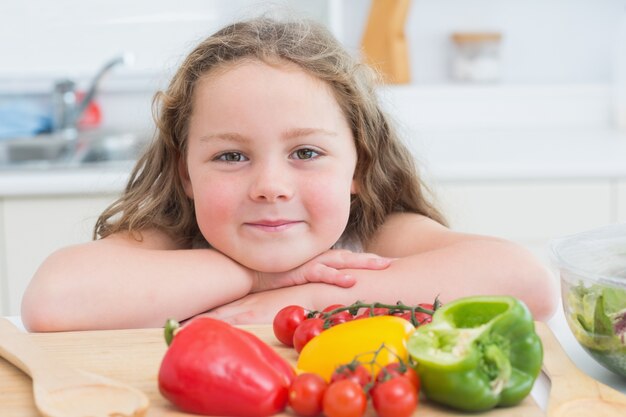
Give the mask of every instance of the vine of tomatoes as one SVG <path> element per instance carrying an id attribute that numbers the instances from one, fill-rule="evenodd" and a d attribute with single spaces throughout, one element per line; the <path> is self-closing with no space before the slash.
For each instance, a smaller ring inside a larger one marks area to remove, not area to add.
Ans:
<path id="1" fill-rule="evenodd" d="M 400 302 L 394 305 L 379 303 L 365 303 L 358 301 L 348 306 L 336 304 L 327 307 L 321 311 L 310 311 L 301 306 L 293 305 L 286 306 L 277 313 L 273 321 L 273 328 L 275 336 L 281 343 L 294 348 L 299 353 L 309 340 L 332 326 L 353 320 L 380 315 L 392 315 L 401 317 L 411 322 L 415 327 L 430 322 L 432 314 L 441 304 L 437 298 L 433 303 L 423 303 L 413 306 L 406 305 Z"/>

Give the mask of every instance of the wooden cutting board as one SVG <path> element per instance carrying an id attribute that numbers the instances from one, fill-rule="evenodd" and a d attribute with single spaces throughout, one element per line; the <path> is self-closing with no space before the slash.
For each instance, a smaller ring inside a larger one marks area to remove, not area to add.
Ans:
<path id="1" fill-rule="evenodd" d="M 79 368 L 104 375 L 129 384 L 145 392 L 152 402 L 147 417 L 183 417 L 192 415 L 178 412 L 158 393 L 157 376 L 161 360 L 166 350 L 161 329 L 140 329 L 134 330 L 96 331 L 28 334 L 29 338 L 60 361 Z M 33 401 L 31 380 L 12 365 L 0 357 L 0 416 L 5 417 L 39 417 Z M 484 414 L 495 417 L 529 417 L 545 415 L 530 396 L 516 407 L 492 410 Z M 291 362 L 295 364 L 297 357 L 295 351 L 280 344 L 274 337 L 271 326 L 242 326 L 247 330 L 253 332 Z M 450 416 L 464 414 L 439 407 L 422 399 L 415 415 L 423 417 Z M 551 345 L 546 350 L 545 355 L 567 355 L 560 347 Z M 543 323 L 537 323 L 540 335 L 549 330 Z M 366 416 L 373 417 L 377 415 L 369 404 Z M 293 416 L 287 411 L 280 416 Z"/>

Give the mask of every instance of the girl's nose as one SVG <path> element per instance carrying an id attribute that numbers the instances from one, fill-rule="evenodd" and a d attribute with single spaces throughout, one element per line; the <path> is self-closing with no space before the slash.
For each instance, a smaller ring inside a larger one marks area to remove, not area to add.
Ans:
<path id="1" fill-rule="evenodd" d="M 291 199 L 294 193 L 294 187 L 291 180 L 291 177 L 287 169 L 283 169 L 273 163 L 272 166 L 263 166 L 255 172 L 250 189 L 250 196 L 254 201 L 273 202 Z"/>

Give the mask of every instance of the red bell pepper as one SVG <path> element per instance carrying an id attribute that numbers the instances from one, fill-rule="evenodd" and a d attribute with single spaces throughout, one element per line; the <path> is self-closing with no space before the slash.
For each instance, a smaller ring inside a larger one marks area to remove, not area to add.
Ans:
<path id="1" fill-rule="evenodd" d="M 270 347 L 252 334 L 221 321 L 206 317 L 198 317 L 190 321 L 177 332 L 162 361 L 158 378 L 160 391 L 162 395 L 183 411 L 199 414 L 212 415 L 261 417 L 273 415 L 285 409 L 288 398 L 288 389 L 295 376 L 293 368 Z"/>

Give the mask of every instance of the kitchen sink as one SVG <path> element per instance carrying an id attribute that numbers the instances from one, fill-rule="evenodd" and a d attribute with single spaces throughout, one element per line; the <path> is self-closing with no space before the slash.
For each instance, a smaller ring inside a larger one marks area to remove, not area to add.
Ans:
<path id="1" fill-rule="evenodd" d="M 69 139 L 61 134 L 46 134 L 25 138 L 19 138 L 0 141 L 0 170 L 47 168 L 82 167 L 121 163 L 130 163 L 136 160 L 144 150 L 150 140 L 150 135 L 146 133 L 103 131 L 93 131 L 89 132 L 81 132 L 74 138 Z"/>

